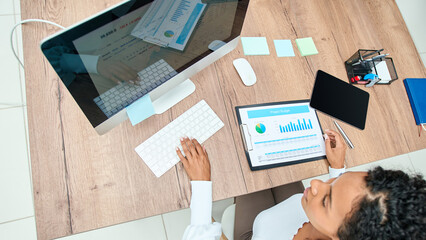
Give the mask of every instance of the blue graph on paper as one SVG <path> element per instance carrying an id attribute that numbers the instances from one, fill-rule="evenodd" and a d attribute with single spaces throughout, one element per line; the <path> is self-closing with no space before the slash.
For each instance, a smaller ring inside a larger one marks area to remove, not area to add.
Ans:
<path id="1" fill-rule="evenodd" d="M 312 129 L 312 123 L 310 119 L 307 120 L 303 118 L 304 119 L 298 119 L 297 122 L 289 122 L 288 124 L 284 125 L 279 125 L 280 129 L 280 132 L 283 133 L 299 131 L 307 130 Z"/>
<path id="2" fill-rule="evenodd" d="M 239 109 L 242 126 L 247 125 L 247 131 L 243 131 L 244 137 L 249 144 L 247 146 L 250 161 L 253 167 L 257 167 L 309 159 L 313 159 L 325 156 L 325 147 L 320 124 L 316 115 L 315 110 L 309 107 L 309 102 L 273 104 L 269 106 L 265 104 L 249 106 Z M 263 134 L 258 134 L 254 127 L 261 122 L 268 130 Z"/>
<path id="3" fill-rule="evenodd" d="M 172 16 L 171 21 L 176 22 L 178 22 L 179 17 L 183 16 L 184 15 L 184 11 L 187 11 L 189 9 L 190 5 L 190 1 L 184 0 L 180 2 L 176 10 Z"/>

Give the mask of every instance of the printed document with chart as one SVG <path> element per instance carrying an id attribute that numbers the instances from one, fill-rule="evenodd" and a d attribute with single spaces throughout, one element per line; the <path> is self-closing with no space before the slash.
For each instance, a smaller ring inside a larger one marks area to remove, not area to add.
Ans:
<path id="1" fill-rule="evenodd" d="M 246 153 L 248 159 L 252 170 L 257 170 L 299 163 L 309 161 L 318 160 L 325 157 L 325 145 L 320 124 L 317 117 L 315 110 L 309 106 L 309 100 L 253 105 L 236 107 L 237 114 L 241 132 L 244 142 Z"/>
<path id="2" fill-rule="evenodd" d="M 132 35 L 150 43 L 165 47 L 169 47 L 183 51 L 198 21 L 206 6 L 206 4 L 201 3 L 201 0 L 176 0 L 172 1 L 168 0 L 154 0 L 148 10 L 132 31 Z"/>

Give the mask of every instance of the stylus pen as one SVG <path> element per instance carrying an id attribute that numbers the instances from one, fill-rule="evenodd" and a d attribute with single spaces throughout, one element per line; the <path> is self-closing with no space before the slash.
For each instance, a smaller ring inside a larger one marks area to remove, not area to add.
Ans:
<path id="1" fill-rule="evenodd" d="M 379 55 L 369 59 L 365 59 L 361 61 L 359 61 L 351 65 L 353 66 L 360 65 L 358 64 L 365 63 L 370 61 L 374 61 L 374 60 L 388 56 L 390 54 L 381 54 L 383 55 Z"/>
<path id="2" fill-rule="evenodd" d="M 363 56 L 362 57 L 362 58 L 366 58 L 367 57 L 375 54 L 384 50 L 383 48 L 379 50 L 377 50 L 375 51 L 370 53 Z"/>
<path id="3" fill-rule="evenodd" d="M 379 49 L 381 50 L 377 50 L 372 52 L 360 57 L 361 58 L 356 58 L 351 61 L 352 62 L 347 62 L 347 64 L 354 64 L 356 62 L 362 61 L 363 59 L 367 57 L 375 54 L 384 50 L 385 49 Z"/>
<path id="4" fill-rule="evenodd" d="M 333 120 L 335 125 L 340 133 L 343 137 L 348 146 L 352 149 L 354 148 L 354 146 L 348 137 L 338 123 L 334 120 Z"/>

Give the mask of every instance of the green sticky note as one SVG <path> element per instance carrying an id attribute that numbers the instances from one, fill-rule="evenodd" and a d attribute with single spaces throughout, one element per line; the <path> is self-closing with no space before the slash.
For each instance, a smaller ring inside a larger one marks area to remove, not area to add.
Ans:
<path id="1" fill-rule="evenodd" d="M 318 54 L 318 52 L 314 43 L 312 37 L 308 37 L 310 38 L 305 38 L 297 39 L 295 40 L 299 50 L 301 54 L 301 56 L 306 56 Z"/>
<path id="2" fill-rule="evenodd" d="M 270 54 L 267 42 L 265 37 L 241 37 L 241 40 L 245 56 L 246 55 L 268 55 Z"/>

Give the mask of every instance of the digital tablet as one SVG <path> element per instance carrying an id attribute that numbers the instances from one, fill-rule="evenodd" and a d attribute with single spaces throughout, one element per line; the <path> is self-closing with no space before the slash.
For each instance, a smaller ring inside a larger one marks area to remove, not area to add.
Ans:
<path id="1" fill-rule="evenodd" d="M 365 128 L 369 99 L 369 93 L 347 83 L 329 74 L 319 70 L 316 75 L 316 79 L 311 97 L 310 106 L 320 111 L 347 123 L 356 127 L 362 130 Z"/>

